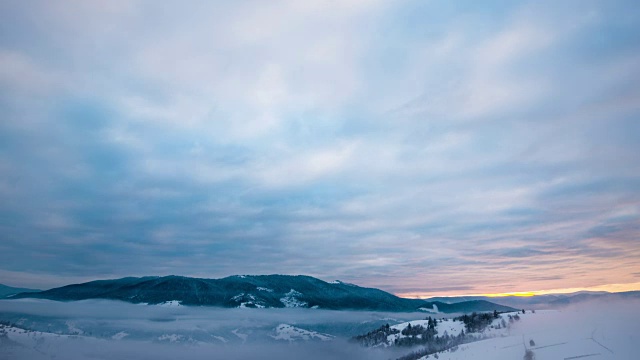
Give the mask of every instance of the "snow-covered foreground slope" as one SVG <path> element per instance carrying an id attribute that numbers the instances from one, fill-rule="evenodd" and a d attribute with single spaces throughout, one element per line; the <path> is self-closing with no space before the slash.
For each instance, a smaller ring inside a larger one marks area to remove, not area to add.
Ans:
<path id="1" fill-rule="evenodd" d="M 536 360 L 571 360 L 575 359 L 598 360 L 625 360 L 640 359 L 640 307 L 632 304 L 599 307 L 592 304 L 560 311 L 551 310 L 524 314 L 520 314 L 521 320 L 514 323 L 498 337 L 462 345 L 455 350 L 438 353 L 438 360 L 460 360 L 467 359 L 482 360 L 523 359 L 526 350 L 532 350 Z M 421 359 L 435 359 L 434 354 Z"/>
<path id="2" fill-rule="evenodd" d="M 404 322 L 390 326 L 386 324 L 377 329 L 355 337 L 352 340 L 366 347 L 396 347 L 407 348 L 421 345 L 426 353 L 434 353 L 442 349 L 447 349 L 457 345 L 491 337 L 504 336 L 508 333 L 510 324 L 520 320 L 520 316 L 514 312 L 501 314 L 483 313 L 475 313 L 466 316 L 467 326 L 463 318 L 445 318 L 435 319 L 431 317 L 424 319 Z"/>

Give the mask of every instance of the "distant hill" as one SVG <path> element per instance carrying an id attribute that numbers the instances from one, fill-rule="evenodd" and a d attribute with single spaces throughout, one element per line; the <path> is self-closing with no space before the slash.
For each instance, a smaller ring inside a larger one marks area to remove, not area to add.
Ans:
<path id="1" fill-rule="evenodd" d="M 20 288 L 12 287 L 1 284 L 0 285 L 0 299 L 8 297 L 19 293 L 36 292 L 40 292 L 41 290 L 30 289 L 26 288 Z"/>
<path id="2" fill-rule="evenodd" d="M 606 301 L 620 299 L 629 299 L 631 298 L 640 299 L 640 291 L 629 291 L 627 292 L 610 293 L 606 292 L 582 292 L 570 294 L 560 297 L 552 302 L 551 301 L 551 305 L 557 306 L 561 306 L 575 304 L 590 301 L 600 301 L 604 300 Z"/>
<path id="3" fill-rule="evenodd" d="M 426 299 L 426 301 L 433 302 L 442 302 L 453 305 L 476 300 L 483 300 L 507 306 L 518 308 L 554 308 L 595 300 L 608 300 L 628 298 L 640 298 L 640 291 L 633 291 L 616 293 L 581 291 L 579 292 L 564 294 L 549 294 L 526 297 L 509 296 L 497 297 L 475 296 L 447 297 L 437 297 Z"/>
<path id="4" fill-rule="evenodd" d="M 111 280 L 99 280 L 57 288 L 35 293 L 21 293 L 12 298 L 38 298 L 62 301 L 69 301 L 91 299 L 109 299 L 136 303 L 159 304 L 177 304 L 195 306 L 241 307 L 256 308 L 273 308 L 294 307 L 342 310 L 366 310 L 404 312 L 436 309 L 444 313 L 482 311 L 511 311 L 515 309 L 483 301 L 473 301 L 454 304 L 402 298 L 375 288 L 367 288 L 338 281 L 328 282 L 309 276 L 266 275 L 252 276 L 239 275 L 218 279 L 191 278 L 178 276 L 127 278 Z"/>

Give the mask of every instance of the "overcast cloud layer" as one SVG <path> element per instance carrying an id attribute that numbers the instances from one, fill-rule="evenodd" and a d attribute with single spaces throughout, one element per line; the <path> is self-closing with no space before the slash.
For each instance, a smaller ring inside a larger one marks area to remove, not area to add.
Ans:
<path id="1" fill-rule="evenodd" d="M 399 293 L 468 293 L 534 290 L 640 282 L 640 8 L 632 1 L 541 1 L 529 4 L 515 2 L 357 1 L 174 1 L 50 1 L 0 2 L 0 284 L 47 287 L 96 278 L 172 274 L 207 277 L 265 273 L 308 274 L 328 280 L 336 278 Z"/>

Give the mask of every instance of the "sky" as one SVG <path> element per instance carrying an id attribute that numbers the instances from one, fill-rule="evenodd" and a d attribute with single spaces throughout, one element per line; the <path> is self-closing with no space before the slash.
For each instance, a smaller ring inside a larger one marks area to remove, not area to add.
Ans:
<path id="1" fill-rule="evenodd" d="M 640 21 L 640 8 L 632 1 L 362 1 L 36 1 L 0 1 L 0 284 L 45 288 L 101 278 L 170 274 L 214 278 L 238 274 L 306 274 L 326 280 L 338 279 L 407 296 L 478 294 L 593 288 L 640 289 Z"/>

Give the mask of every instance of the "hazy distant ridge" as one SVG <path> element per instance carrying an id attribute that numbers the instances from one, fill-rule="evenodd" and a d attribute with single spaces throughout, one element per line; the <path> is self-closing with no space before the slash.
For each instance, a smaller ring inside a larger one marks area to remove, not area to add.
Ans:
<path id="1" fill-rule="evenodd" d="M 484 300 L 494 302 L 494 301 L 504 305 L 519 308 L 543 308 L 556 307 L 588 301 L 599 300 L 620 300 L 636 298 L 640 298 L 640 291 L 633 291 L 613 293 L 603 292 L 579 291 L 579 292 L 563 294 L 549 294 L 526 297 L 512 296 L 501 296 L 497 297 L 477 296 L 441 297 L 435 297 L 426 299 L 426 301 L 433 302 L 443 302 L 449 304 L 463 303 L 474 300 Z"/>
<path id="2" fill-rule="evenodd" d="M 1 284 L 0 285 L 0 299 L 3 298 L 11 296 L 16 294 L 28 292 L 38 292 L 42 290 L 23 288 L 12 287 Z"/>
<path id="3" fill-rule="evenodd" d="M 220 279 L 207 279 L 176 276 L 135 278 L 131 277 L 112 280 L 100 280 L 66 286 L 35 293 L 20 293 L 13 298 L 38 298 L 62 301 L 69 301 L 91 299 L 106 299 L 119 300 L 134 303 L 161 304 L 165 303 L 198 306 L 269 308 L 295 307 L 343 310 L 414 311 L 421 309 L 435 309 L 444 313 L 479 311 L 508 311 L 514 309 L 482 300 L 467 301 L 454 304 L 447 304 L 443 302 L 401 298 L 378 289 L 362 287 L 337 281 L 329 283 L 310 276 L 262 275 L 258 276 L 233 276 Z"/>

